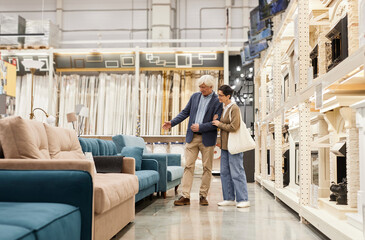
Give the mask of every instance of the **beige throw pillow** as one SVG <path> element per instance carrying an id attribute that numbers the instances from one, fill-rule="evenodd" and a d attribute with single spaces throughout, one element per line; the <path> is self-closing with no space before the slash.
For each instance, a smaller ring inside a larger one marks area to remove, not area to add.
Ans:
<path id="1" fill-rule="evenodd" d="M 49 152 L 52 159 L 86 159 L 83 153 L 75 131 L 73 130 L 58 127 L 54 127 L 44 124 L 46 131 L 48 139 Z"/>
<path id="2" fill-rule="evenodd" d="M 29 120 L 23 119 L 18 116 L 10 117 L 0 120 L 0 140 L 3 150 L 5 158 L 14 159 L 50 159 L 48 148 L 48 144 L 46 132 L 44 128 L 42 123 L 35 120 Z"/>

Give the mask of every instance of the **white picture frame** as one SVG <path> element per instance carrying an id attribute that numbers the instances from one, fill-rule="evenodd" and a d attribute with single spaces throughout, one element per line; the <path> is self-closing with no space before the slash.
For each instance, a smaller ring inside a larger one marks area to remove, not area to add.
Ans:
<path id="1" fill-rule="evenodd" d="M 134 58 L 133 56 L 124 56 L 122 55 L 120 56 L 121 60 L 121 65 L 124 66 L 133 66 L 135 65 Z M 131 61 L 126 61 L 126 60 L 130 60 Z"/>
<path id="2" fill-rule="evenodd" d="M 108 68 L 119 68 L 119 61 L 117 60 L 107 60 L 109 61 L 105 61 L 105 67 Z"/>
<path id="3" fill-rule="evenodd" d="M 176 69 L 177 68 L 192 68 L 192 54 L 175 54 Z M 185 58 L 185 60 L 184 64 L 179 64 L 179 58 Z"/>
<path id="4" fill-rule="evenodd" d="M 12 60 L 11 62 L 12 59 L 16 59 L 16 71 L 19 71 L 19 61 L 18 57 L 8 57 L 8 61 L 11 65 Z"/>
<path id="5" fill-rule="evenodd" d="M 45 63 L 39 70 L 40 71 L 49 71 L 49 69 L 48 58 L 46 57 L 40 57 L 39 56 L 38 61 L 41 61 Z"/>

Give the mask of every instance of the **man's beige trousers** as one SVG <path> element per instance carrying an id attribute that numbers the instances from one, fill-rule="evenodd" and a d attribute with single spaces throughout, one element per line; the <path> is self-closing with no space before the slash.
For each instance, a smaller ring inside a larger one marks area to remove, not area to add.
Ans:
<path id="1" fill-rule="evenodd" d="M 198 156 L 199 150 L 202 154 L 203 172 L 202 179 L 200 189 L 200 196 L 207 197 L 210 186 L 212 173 L 212 165 L 214 153 L 214 146 L 206 147 L 202 142 L 202 135 L 194 134 L 193 140 L 190 143 L 186 143 L 185 150 L 185 155 L 186 163 L 183 176 L 182 183 L 182 195 L 186 198 L 190 198 L 190 193 L 192 186 L 194 175 L 195 163 Z"/>

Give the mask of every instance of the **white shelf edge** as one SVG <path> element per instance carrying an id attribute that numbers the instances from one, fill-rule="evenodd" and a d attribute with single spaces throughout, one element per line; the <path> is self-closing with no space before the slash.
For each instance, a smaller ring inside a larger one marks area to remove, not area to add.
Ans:
<path id="1" fill-rule="evenodd" d="M 294 192 L 291 191 L 284 188 L 282 189 L 276 189 L 276 196 L 283 202 L 288 206 L 299 214 L 300 212 L 300 210 L 299 197 L 295 196 Z"/>
<path id="2" fill-rule="evenodd" d="M 273 194 L 275 195 L 275 183 L 270 180 L 268 180 L 262 179 L 261 182 L 262 186 L 263 186 L 269 191 Z"/>
<path id="3" fill-rule="evenodd" d="M 340 220 L 336 219 L 331 215 L 325 211 L 320 209 L 316 209 L 308 206 L 301 206 L 301 216 L 311 224 L 331 239 L 336 240 L 348 240 L 352 239 L 363 240 L 363 233 L 358 229 L 347 223 L 346 220 Z"/>

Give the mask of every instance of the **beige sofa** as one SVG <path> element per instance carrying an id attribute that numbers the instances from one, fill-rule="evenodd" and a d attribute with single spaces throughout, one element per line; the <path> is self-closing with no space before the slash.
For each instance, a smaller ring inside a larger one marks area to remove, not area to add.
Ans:
<path id="1" fill-rule="evenodd" d="M 93 238 L 96 240 L 110 239 L 135 218 L 135 195 L 138 191 L 138 178 L 134 175 L 135 169 L 135 163 L 133 158 L 124 158 L 121 173 L 105 174 L 100 174 L 96 173 L 94 163 L 85 159 L 80 146 L 76 133 L 72 130 L 54 127 L 32 120 L 26 120 L 19 117 L 11 117 L 0 120 L 0 141 L 3 151 L 4 159 L 0 159 L 0 169 L 9 169 L 18 170 L 22 169 L 37 170 L 81 170 L 89 172 L 93 179 L 94 189 L 94 201 Z"/>

